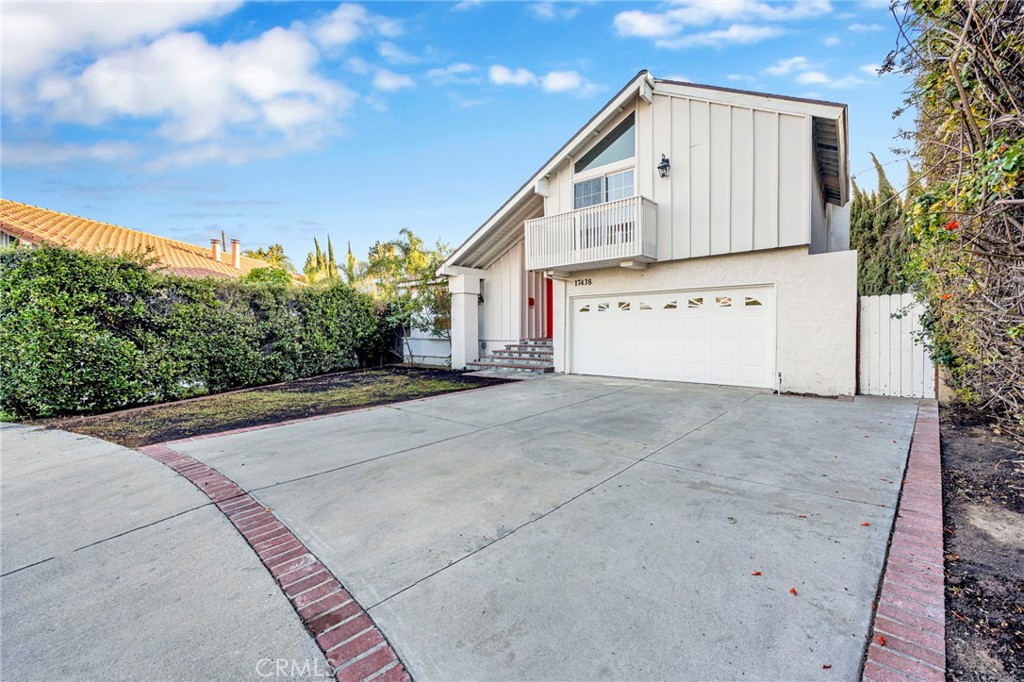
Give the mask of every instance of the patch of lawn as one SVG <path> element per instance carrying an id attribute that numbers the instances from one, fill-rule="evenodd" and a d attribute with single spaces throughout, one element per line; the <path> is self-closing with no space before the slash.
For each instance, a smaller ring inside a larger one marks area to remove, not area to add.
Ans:
<path id="1" fill-rule="evenodd" d="M 129 447 L 133 447 L 306 417 L 335 413 L 501 383 L 504 380 L 467 376 L 455 371 L 397 367 L 359 370 L 306 379 L 270 386 L 100 415 L 47 422 L 49 426 L 107 440 Z"/>

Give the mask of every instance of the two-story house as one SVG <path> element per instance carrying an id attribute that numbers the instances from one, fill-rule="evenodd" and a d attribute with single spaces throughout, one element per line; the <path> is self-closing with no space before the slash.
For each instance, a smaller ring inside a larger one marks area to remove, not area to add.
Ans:
<path id="1" fill-rule="evenodd" d="M 448 277 L 452 299 L 452 367 L 463 368 L 494 352 L 483 365 L 519 356 L 549 361 L 556 372 L 760 387 L 788 392 L 834 395 L 854 393 L 856 366 L 857 254 L 849 249 L 847 106 L 840 104 L 663 80 L 642 71 L 624 87 L 447 259 L 440 272 Z M 550 339 L 549 343 L 516 346 L 526 339 Z"/>

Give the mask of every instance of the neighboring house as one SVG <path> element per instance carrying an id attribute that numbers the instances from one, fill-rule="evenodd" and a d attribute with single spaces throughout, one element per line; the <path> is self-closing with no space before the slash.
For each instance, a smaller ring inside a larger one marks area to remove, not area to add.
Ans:
<path id="1" fill-rule="evenodd" d="M 191 277 L 206 277 L 239 278 L 258 268 L 270 267 L 266 262 L 241 256 L 239 239 L 231 239 L 231 253 L 224 253 L 220 239 L 211 240 L 211 246 L 207 248 L 114 225 L 90 220 L 0 198 L 0 246 L 8 246 L 14 242 L 31 245 L 46 244 L 59 245 L 78 250 L 118 254 L 125 253 L 139 253 L 156 258 L 155 268 L 165 272 Z"/>
<path id="2" fill-rule="evenodd" d="M 555 372 L 747 386 L 825 395 L 853 394 L 856 386 L 857 253 L 849 250 L 847 116 L 846 105 L 656 79 L 644 70 L 633 79 L 446 260 L 439 272 L 448 276 L 452 299 L 452 366 L 460 369 L 489 353 L 525 339 L 550 338 Z"/>

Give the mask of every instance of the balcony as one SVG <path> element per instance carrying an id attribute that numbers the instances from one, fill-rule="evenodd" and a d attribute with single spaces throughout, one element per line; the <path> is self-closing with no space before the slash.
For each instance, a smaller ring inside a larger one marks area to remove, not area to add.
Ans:
<path id="1" fill-rule="evenodd" d="M 525 221 L 526 269 L 571 271 L 616 264 L 632 267 L 643 267 L 646 263 L 656 261 L 657 241 L 657 204 L 647 198 L 636 196 Z"/>

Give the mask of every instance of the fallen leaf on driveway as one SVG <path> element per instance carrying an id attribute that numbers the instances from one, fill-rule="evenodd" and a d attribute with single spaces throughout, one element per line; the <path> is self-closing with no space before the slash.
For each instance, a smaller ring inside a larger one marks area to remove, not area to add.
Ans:
<path id="1" fill-rule="evenodd" d="M 832 668 L 831 664 L 823 664 L 821 668 L 827 670 Z"/>
<path id="2" fill-rule="evenodd" d="M 808 518 L 808 516 L 806 515 L 799 515 L 799 518 L 804 519 Z"/>
<path id="3" fill-rule="evenodd" d="M 872 525 L 868 522 L 862 522 L 861 525 L 862 526 L 866 527 Z"/>
<path id="4" fill-rule="evenodd" d="M 737 522 L 736 518 L 729 516 L 731 517 L 727 517 L 727 519 L 730 524 L 734 524 Z"/>
<path id="5" fill-rule="evenodd" d="M 797 590 L 794 588 L 790 588 L 790 592 L 793 596 L 797 596 L 798 594 Z"/>
<path id="6" fill-rule="evenodd" d="M 886 646 L 886 641 L 884 636 L 880 635 L 876 637 L 876 640 L 880 646 Z"/>
<path id="7" fill-rule="evenodd" d="M 759 571 L 755 571 L 750 575 L 755 576 L 761 576 L 763 572 Z"/>

